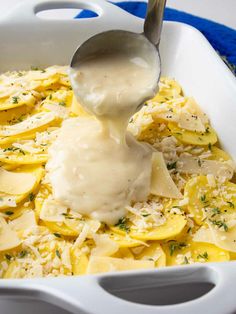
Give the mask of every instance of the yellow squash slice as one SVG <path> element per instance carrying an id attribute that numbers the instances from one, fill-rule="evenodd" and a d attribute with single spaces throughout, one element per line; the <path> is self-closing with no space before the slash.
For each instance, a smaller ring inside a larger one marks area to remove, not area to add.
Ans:
<path id="1" fill-rule="evenodd" d="M 88 262 L 88 257 L 78 249 L 76 248 L 72 248 L 71 251 L 71 257 L 72 271 L 74 275 L 82 275 L 86 274 L 87 270 Z"/>
<path id="2" fill-rule="evenodd" d="M 206 176 L 200 176 L 190 179 L 186 184 L 184 193 L 185 197 L 189 199 L 188 210 L 193 216 L 193 218 L 197 224 L 202 224 L 204 219 L 208 216 L 209 219 L 213 219 L 217 212 L 218 211 L 224 212 L 224 210 L 229 211 L 236 208 L 236 185 L 230 182 L 226 182 L 215 187 L 210 186 Z"/>
<path id="3" fill-rule="evenodd" d="M 12 172 L 6 171 L 1 168 L 0 173 L 0 211 L 9 207 L 16 207 L 16 205 L 28 197 L 28 200 L 33 197 L 33 192 L 37 187 L 43 175 L 44 171 L 45 170 L 41 167 L 25 166 L 18 169 L 17 172 Z"/>
<path id="4" fill-rule="evenodd" d="M 200 263 L 209 262 L 222 262 L 230 260 L 230 256 L 228 252 L 219 248 L 212 244 L 206 243 L 199 243 L 190 241 L 184 242 L 171 241 L 164 246 L 165 251 L 167 260 L 167 266 L 190 264 L 194 262 L 202 262 Z"/>
<path id="5" fill-rule="evenodd" d="M 180 141 L 187 144 L 197 145 L 201 146 L 214 145 L 217 141 L 217 137 L 216 133 L 213 128 L 209 125 L 206 126 L 206 130 L 204 133 L 196 132 L 191 131 L 179 128 L 176 124 L 172 123 L 168 123 L 168 127 L 173 135 Z"/>
<path id="6" fill-rule="evenodd" d="M 128 234 L 132 238 L 145 241 L 146 240 L 162 240 L 174 237 L 182 232 L 187 222 L 185 217 L 181 215 L 169 215 L 167 218 L 166 222 L 164 224 L 154 228 L 145 232 L 139 232 L 134 230 L 133 231 L 131 226 L 130 231 Z M 110 227 L 112 231 L 122 235 L 126 235 L 126 232 L 120 229 L 116 226 L 112 227 Z"/>

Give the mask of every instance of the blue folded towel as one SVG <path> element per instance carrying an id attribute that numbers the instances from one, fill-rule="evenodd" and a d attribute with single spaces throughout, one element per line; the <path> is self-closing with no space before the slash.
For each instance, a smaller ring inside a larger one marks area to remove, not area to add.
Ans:
<path id="1" fill-rule="evenodd" d="M 221 56 L 234 73 L 236 74 L 236 30 L 234 30 L 221 24 L 205 19 L 180 11 L 168 8 L 166 7 L 164 17 L 165 20 L 182 22 L 191 25 L 201 31 L 211 44 L 214 48 Z M 147 5 L 145 2 L 120 2 L 114 4 L 134 15 L 143 18 L 145 17 Z M 77 18 L 85 18 L 97 16 L 97 14 L 88 10 L 84 10 L 75 17 Z"/>

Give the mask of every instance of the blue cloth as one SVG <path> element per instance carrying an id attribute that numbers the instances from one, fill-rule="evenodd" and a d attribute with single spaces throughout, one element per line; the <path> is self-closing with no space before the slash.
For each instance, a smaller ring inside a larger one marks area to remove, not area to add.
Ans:
<path id="1" fill-rule="evenodd" d="M 164 19 L 170 21 L 176 21 L 185 23 L 191 25 L 201 31 L 211 44 L 214 48 L 222 56 L 224 61 L 230 66 L 232 70 L 236 73 L 236 30 L 234 30 L 221 24 L 205 19 L 183 12 L 168 8 L 165 9 Z M 114 4 L 134 15 L 143 18 L 145 17 L 147 5 L 145 2 L 120 2 Z M 78 18 L 86 18 L 93 17 L 97 16 L 97 14 L 88 10 L 84 10 L 75 17 Z"/>

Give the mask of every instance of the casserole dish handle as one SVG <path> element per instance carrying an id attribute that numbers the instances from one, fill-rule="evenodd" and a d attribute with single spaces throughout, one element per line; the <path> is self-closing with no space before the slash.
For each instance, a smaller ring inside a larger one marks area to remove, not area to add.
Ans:
<path id="1" fill-rule="evenodd" d="M 106 1 L 102 0 L 89 0 L 91 1 L 83 0 L 48 0 L 28 0 L 18 5 L 8 14 L 1 18 L 11 20 L 15 22 L 28 23 L 33 24 L 31 23 L 51 24 L 56 22 L 55 20 L 43 19 L 37 16 L 37 13 L 41 11 L 57 9 L 86 9 L 94 12 L 98 14 L 98 17 L 92 19 L 96 23 L 100 23 L 104 24 L 105 23 L 113 25 L 117 20 L 117 28 L 122 27 L 123 22 L 128 22 L 133 29 L 137 31 L 137 26 L 142 32 L 142 25 L 143 19 L 137 17 Z M 91 23 L 91 19 L 67 19 L 69 20 L 61 20 L 60 23 L 68 24 L 69 23 L 74 25 L 76 23 Z M 132 27 L 132 23 L 134 24 Z"/>
<path id="2" fill-rule="evenodd" d="M 235 262 L 226 262 L 228 263 L 190 265 L 179 267 L 166 268 L 155 270 L 135 272 L 126 272 L 96 276 L 90 276 L 51 278 L 40 279 L 32 281 L 30 280 L 2 280 L 0 283 L 0 299 L 5 298 L 24 298 L 41 300 L 58 306 L 72 313 L 81 314 L 120 314 L 124 313 L 135 314 L 197 314 L 206 312 L 209 314 L 231 314 L 236 312 L 236 298 L 234 292 L 236 289 L 236 267 Z M 189 291 L 193 292 L 192 297 Z M 193 289 L 195 284 L 197 289 Z M 182 297 L 180 292 L 182 289 Z"/>

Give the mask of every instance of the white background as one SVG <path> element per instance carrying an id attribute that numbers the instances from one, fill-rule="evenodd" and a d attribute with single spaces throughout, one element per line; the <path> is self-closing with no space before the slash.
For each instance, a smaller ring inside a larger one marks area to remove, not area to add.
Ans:
<path id="1" fill-rule="evenodd" d="M 181 10 L 187 12 L 203 17 L 213 20 L 226 25 L 232 28 L 236 29 L 236 0 L 167 0 L 167 6 Z M 12 7 L 25 0 L 0 0 L 0 16 L 6 14 Z M 70 15 L 72 14 L 68 12 L 67 16 Z M 112 0 L 117 1 L 119 0 Z"/>

